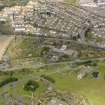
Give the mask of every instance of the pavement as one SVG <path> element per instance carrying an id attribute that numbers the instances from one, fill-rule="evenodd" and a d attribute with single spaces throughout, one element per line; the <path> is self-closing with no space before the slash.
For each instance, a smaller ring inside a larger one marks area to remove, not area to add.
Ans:
<path id="1" fill-rule="evenodd" d="M 89 3 L 93 3 L 93 0 L 79 0 L 80 3 L 83 4 Z"/>
<path id="2" fill-rule="evenodd" d="M 83 6 L 94 7 L 98 7 L 94 1 L 92 0 L 80 0 L 78 1 L 79 5 Z"/>

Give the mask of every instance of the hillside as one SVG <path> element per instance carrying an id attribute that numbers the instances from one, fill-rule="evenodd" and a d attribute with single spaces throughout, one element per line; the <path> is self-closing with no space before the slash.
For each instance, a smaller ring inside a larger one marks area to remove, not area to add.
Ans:
<path id="1" fill-rule="evenodd" d="M 29 1 L 27 0 L 0 0 L 0 9 L 5 8 L 3 7 L 9 6 L 20 5 L 24 5 Z"/>

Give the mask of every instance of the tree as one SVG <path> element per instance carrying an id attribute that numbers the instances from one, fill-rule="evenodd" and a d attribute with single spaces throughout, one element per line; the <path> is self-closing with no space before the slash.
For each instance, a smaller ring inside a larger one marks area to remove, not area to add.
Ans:
<path id="1" fill-rule="evenodd" d="M 38 87 L 39 89 L 39 85 L 38 82 L 31 80 L 30 80 L 25 84 L 24 89 L 24 90 L 34 92 Z"/>
<path id="2" fill-rule="evenodd" d="M 0 82 L 0 87 L 2 87 L 6 85 L 7 84 L 18 81 L 18 78 L 12 77 L 10 77 Z"/>
<path id="3" fill-rule="evenodd" d="M 13 29 L 12 28 L 9 20 L 5 21 L 7 22 L 0 22 L 0 33 L 4 35 L 11 35 L 13 33 Z"/>
<path id="4" fill-rule="evenodd" d="M 42 75 L 40 76 L 47 80 L 51 82 L 51 83 L 55 83 L 55 80 L 52 78 L 46 75 Z"/>

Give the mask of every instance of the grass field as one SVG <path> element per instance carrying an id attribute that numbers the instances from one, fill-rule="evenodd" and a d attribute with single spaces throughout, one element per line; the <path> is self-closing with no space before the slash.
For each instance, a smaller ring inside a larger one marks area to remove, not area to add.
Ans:
<path id="1" fill-rule="evenodd" d="M 30 101 L 32 94 L 33 93 L 24 90 L 24 86 L 27 82 L 29 80 L 36 80 L 37 81 L 36 75 L 40 73 L 44 73 L 49 72 L 45 69 L 38 69 L 38 73 L 37 70 L 33 70 L 33 72 L 17 72 L 13 73 L 13 77 L 15 77 L 19 79 L 19 81 L 20 82 L 16 83 L 16 88 L 13 88 L 13 85 L 9 84 L 5 85 L 4 87 L 0 88 L 0 105 L 3 105 L 3 98 L 1 97 L 3 93 L 7 92 L 12 95 L 16 98 L 18 99 L 18 97 L 22 97 L 25 98 L 26 103 Z M 46 86 L 42 83 L 44 82 L 38 81 L 39 85 L 40 85 L 38 89 L 34 92 L 35 98 L 39 97 L 43 92 L 44 90 L 45 92 Z M 6 78 L 10 77 L 10 75 L 4 74 L 3 76 L 3 73 L 0 77 L 1 77 L 0 80 L 0 82 Z"/>
<path id="2" fill-rule="evenodd" d="M 104 93 L 105 89 L 105 80 L 103 79 L 103 75 L 105 72 L 105 64 L 104 62 L 100 62 L 99 65 L 99 69 L 101 72 L 101 76 L 97 79 L 93 79 L 89 76 L 88 76 L 85 78 L 81 80 L 77 80 L 77 74 L 73 72 L 67 72 L 59 74 L 60 73 L 52 74 L 51 77 L 56 81 L 54 86 L 55 86 L 56 89 L 64 90 L 65 91 L 77 93 L 77 94 L 82 95 L 88 99 L 88 100 L 91 104 L 92 105 L 104 105 L 105 101 L 104 99 L 105 95 Z M 39 74 L 43 74 L 43 73 L 45 74 L 49 72 L 49 73 L 57 69 L 55 68 L 57 67 L 49 67 L 46 69 L 47 68 L 42 68 L 35 70 L 37 69 L 33 69 L 34 72 L 32 73 L 27 73 L 29 74 L 25 73 L 26 74 L 22 73 L 15 73 L 14 76 L 19 78 L 20 80 L 26 78 L 30 77 L 34 77 L 33 79 L 34 81 L 36 77 L 35 75 Z M 14 91 L 12 87 L 10 86 L 12 85 L 8 85 L 4 88 L 1 88 L 0 90 L 0 94 L 7 91 L 15 95 L 17 92 L 19 94 L 17 95 L 27 96 L 31 97 L 31 93 L 29 92 L 24 91 L 23 86 L 24 88 L 24 84 L 28 81 L 26 79 L 25 81 L 18 83 L 16 89 L 16 93 Z M 45 87 L 42 82 L 38 82 L 40 83 L 40 88 L 35 92 L 36 96 L 39 96 L 45 89 Z M 58 69 L 62 70 L 63 69 L 71 69 L 66 66 L 64 67 L 65 66 L 61 66 L 59 67 L 58 65 Z M 3 76 L 5 77 L 1 79 L 3 79 L 7 76 Z"/>
<path id="3" fill-rule="evenodd" d="M 63 0 L 66 2 L 70 4 L 75 4 L 76 2 L 76 0 Z"/>
<path id="4" fill-rule="evenodd" d="M 56 74 L 55 76 L 55 74 L 51 76 L 56 81 L 55 86 L 58 89 L 70 91 L 78 93 L 80 95 L 82 95 L 88 99 L 88 100 L 91 104 L 92 105 L 105 105 L 105 99 L 104 101 L 105 93 L 104 95 L 105 87 L 105 81 L 103 77 L 104 77 L 105 73 L 105 61 L 102 61 L 98 62 L 97 70 L 101 71 L 100 72 L 100 74 L 99 78 L 95 79 L 94 79 L 89 75 L 85 78 L 81 80 L 78 80 L 77 77 L 77 73 L 71 72 L 67 73 L 63 75 Z"/>
<path id="5" fill-rule="evenodd" d="M 2 3 L 7 6 L 20 5 L 24 5 L 29 1 L 27 0 L 0 0 L 0 3 Z"/>

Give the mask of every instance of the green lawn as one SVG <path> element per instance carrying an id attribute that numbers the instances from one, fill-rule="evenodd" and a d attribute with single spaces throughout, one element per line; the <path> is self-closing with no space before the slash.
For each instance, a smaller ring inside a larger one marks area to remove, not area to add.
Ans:
<path id="1" fill-rule="evenodd" d="M 6 86 L 1 88 L 0 91 L 0 95 L 3 93 L 7 92 L 12 95 L 17 99 L 20 97 L 21 97 L 25 98 L 24 102 L 27 103 L 29 103 L 32 95 L 32 93 L 24 90 L 24 86 L 27 82 L 29 80 L 26 80 L 22 81 L 18 83 L 17 84 L 15 89 L 13 88 L 11 84 L 6 85 Z M 35 99 L 39 97 L 43 92 L 44 90 L 45 92 L 46 87 L 44 85 L 41 81 L 38 81 L 39 85 L 39 87 L 34 93 Z M 3 99 L 4 98 L 0 97 L 0 105 L 4 105 L 1 103 L 3 103 Z M 35 78 L 32 79 L 35 80 Z"/>
<path id="2" fill-rule="evenodd" d="M 4 4 L 5 6 L 9 6 L 20 5 L 24 5 L 29 1 L 27 0 L 0 0 L 0 3 Z"/>
<path id="3" fill-rule="evenodd" d="M 46 69 L 42 67 L 43 68 L 35 69 L 31 70 L 34 72 L 15 72 L 13 73 L 13 77 L 19 78 L 17 79 L 21 82 L 18 82 L 16 85 L 15 91 L 13 88 L 11 84 L 8 84 L 1 88 L 0 88 L 0 96 L 1 96 L 1 94 L 6 93 L 4 92 L 8 92 L 13 95 L 17 97 L 20 96 L 28 98 L 30 98 L 32 94 L 31 92 L 28 92 L 24 90 L 24 86 L 27 82 L 27 81 L 31 79 L 32 80 L 36 80 L 37 82 L 37 80 L 36 76 L 40 74 L 44 74 L 49 72 L 50 73 L 51 72 L 49 67 L 49 69 Z M 43 92 L 44 90 L 45 92 L 46 87 L 43 83 L 42 81 L 38 80 L 39 85 L 40 85 L 38 89 L 36 90 L 34 94 L 35 94 L 36 97 L 40 96 Z M 10 77 L 10 74 L 3 74 L 1 75 L 0 76 L 0 80 L 1 78 L 0 82 L 4 80 L 9 77 Z M 3 105 L 1 104 L 3 100 L 2 99 L 1 97 L 0 98 L 0 105 Z M 27 99 L 26 101 L 28 101 Z"/>
<path id="4" fill-rule="evenodd" d="M 105 101 L 104 96 L 105 98 L 105 92 L 104 94 L 105 90 L 105 80 L 102 78 L 101 78 L 94 80 L 90 79 L 89 77 L 82 80 L 77 80 L 76 75 L 73 73 L 71 74 L 67 75 L 69 74 L 62 76 L 63 75 L 59 75 L 57 74 L 52 76 L 55 80 L 56 81 L 55 86 L 57 89 L 60 89 L 68 91 L 75 92 L 81 95 L 82 95 L 88 99 L 88 100 L 91 104 L 92 105 L 105 105 Z"/>

